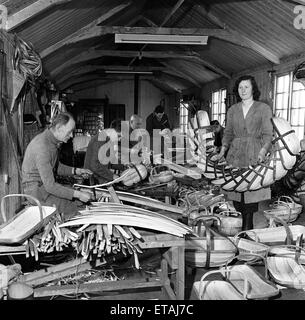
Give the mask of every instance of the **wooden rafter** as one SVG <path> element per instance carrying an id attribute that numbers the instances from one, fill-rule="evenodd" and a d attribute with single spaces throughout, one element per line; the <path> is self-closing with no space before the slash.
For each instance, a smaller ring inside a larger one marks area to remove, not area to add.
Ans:
<path id="1" fill-rule="evenodd" d="M 249 48 L 258 53 L 264 57 L 268 60 L 278 65 L 280 62 L 279 56 L 277 55 L 260 44 L 250 39 L 250 38 L 240 34 L 237 30 L 235 30 L 224 23 L 217 16 L 206 10 L 203 6 L 197 5 L 197 10 L 206 17 L 212 22 L 221 28 L 225 29 L 227 31 L 231 34 L 232 37 L 226 36 L 222 39 L 236 44 L 245 47 Z"/>
<path id="2" fill-rule="evenodd" d="M 68 36 L 62 40 L 47 48 L 40 53 L 41 58 L 44 58 L 62 47 L 71 43 L 78 42 L 74 40 L 82 37 L 82 34 L 92 34 L 93 38 L 96 31 L 94 30 L 99 27 L 97 25 L 108 19 L 112 16 L 126 8 L 126 7 L 130 5 L 130 1 L 119 5 L 111 9 L 97 19 L 93 21 L 84 27 Z"/>
<path id="3" fill-rule="evenodd" d="M 72 77 L 61 84 L 60 84 L 59 88 L 63 90 L 82 83 L 91 81 L 102 80 L 102 79 L 106 81 L 106 82 L 111 81 L 113 81 L 134 80 L 134 75 L 114 75 L 94 74 L 86 74 L 79 77 Z M 152 76 L 150 75 L 144 75 L 140 77 L 142 78 L 140 79 L 147 79 Z M 95 82 L 91 87 L 96 86 Z"/>
<path id="4" fill-rule="evenodd" d="M 98 23 L 94 22 L 89 25 L 83 28 L 62 40 L 41 52 L 40 55 L 43 59 L 48 55 L 64 46 L 77 43 L 81 41 L 86 40 L 108 34 L 122 33 L 145 34 L 155 34 L 178 35 L 200 35 L 218 37 L 223 38 L 227 37 L 229 38 L 233 36 L 227 31 L 222 29 L 196 28 L 178 28 L 138 27 L 114 26 L 97 26 Z M 110 14 L 109 11 L 105 16 Z M 116 10 L 119 10 L 118 6 Z"/>
<path id="5" fill-rule="evenodd" d="M 6 31 L 10 31 L 28 20 L 39 14 L 43 11 L 53 6 L 66 3 L 71 1 L 73 0 L 38 0 L 21 10 L 9 16 L 7 20 L 6 27 Z"/>
<path id="6" fill-rule="evenodd" d="M 118 81 L 113 79 L 112 80 L 106 79 L 95 79 L 88 81 L 82 81 L 78 84 L 67 87 L 61 89 L 64 90 L 72 87 L 73 86 L 73 91 L 75 92 L 98 86 L 100 85 L 107 84 Z"/>
<path id="7" fill-rule="evenodd" d="M 173 58 L 174 59 L 194 59 L 198 60 L 199 56 L 197 53 L 192 52 L 188 53 L 184 53 L 172 51 L 145 51 L 141 52 L 137 51 L 121 50 L 96 50 L 92 48 L 81 53 L 62 64 L 50 72 L 50 76 L 55 77 L 60 73 L 64 71 L 64 70 L 72 65 L 99 58 L 106 56 L 132 58 L 133 57 L 139 57 L 167 59 Z"/>
<path id="8" fill-rule="evenodd" d="M 60 77 L 56 84 L 59 85 L 64 82 L 71 77 L 76 77 L 82 75 L 86 73 L 98 72 L 102 73 L 102 71 L 117 71 L 118 73 L 121 71 L 133 72 L 142 71 L 142 72 L 149 71 L 161 71 L 165 68 L 161 67 L 150 67 L 146 68 L 140 67 L 116 66 L 110 65 L 90 65 L 86 64 L 86 65 L 79 67 L 75 68 L 72 72 L 67 72 L 64 76 Z"/>
<path id="9" fill-rule="evenodd" d="M 173 15 L 181 6 L 184 2 L 184 0 L 179 0 L 172 9 L 167 15 L 162 22 L 160 26 L 160 27 L 164 26 Z"/>
<path id="10" fill-rule="evenodd" d="M 304 5 L 305 5 L 305 0 L 285 0 L 288 2 L 293 3 L 297 5 L 297 4 Z"/>

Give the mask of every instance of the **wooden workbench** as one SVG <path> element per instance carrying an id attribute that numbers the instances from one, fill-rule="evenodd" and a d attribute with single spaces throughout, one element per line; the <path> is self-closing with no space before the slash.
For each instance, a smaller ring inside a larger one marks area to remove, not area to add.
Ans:
<path id="1" fill-rule="evenodd" d="M 90 270 L 92 267 L 97 267 L 104 264 L 98 260 L 94 266 L 89 262 L 82 258 L 52 266 L 41 270 L 32 272 L 19 279 L 30 285 L 40 287 L 34 289 L 34 298 L 40 298 L 49 296 L 74 295 L 84 293 L 101 293 L 104 295 L 108 293 L 115 299 L 114 293 L 120 295 L 131 290 L 161 290 L 160 299 L 174 299 L 183 300 L 185 287 L 185 257 L 184 252 L 185 242 L 184 238 L 182 238 L 163 233 L 157 234 L 150 232 L 146 232 L 141 234 L 145 241 L 139 244 L 142 249 L 148 249 L 159 248 L 161 252 L 161 267 L 156 278 L 148 278 L 136 280 L 129 280 L 111 281 L 96 283 L 87 283 L 75 285 L 61 285 L 41 286 L 46 283 L 74 273 Z M 169 267 L 171 276 L 169 278 Z"/>

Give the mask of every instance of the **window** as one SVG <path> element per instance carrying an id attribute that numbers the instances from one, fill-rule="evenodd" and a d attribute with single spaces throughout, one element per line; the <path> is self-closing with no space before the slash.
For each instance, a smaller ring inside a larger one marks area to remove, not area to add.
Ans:
<path id="1" fill-rule="evenodd" d="M 297 136 L 300 140 L 304 137 L 305 113 L 305 88 L 303 84 L 297 81 L 293 81 L 293 73 L 292 72 L 277 76 L 275 84 L 275 115 L 282 117 L 288 121 L 295 132 Z"/>
<path id="2" fill-rule="evenodd" d="M 188 120 L 188 112 L 189 104 L 181 100 L 180 103 L 180 119 L 179 124 L 180 122 L 180 127 L 181 133 L 185 133 L 187 132 Z"/>
<path id="3" fill-rule="evenodd" d="M 220 124 L 224 124 L 226 112 L 226 107 L 225 102 L 227 91 L 226 89 L 220 89 L 220 90 L 212 92 L 212 102 L 211 119 L 209 120 L 218 120 Z"/>

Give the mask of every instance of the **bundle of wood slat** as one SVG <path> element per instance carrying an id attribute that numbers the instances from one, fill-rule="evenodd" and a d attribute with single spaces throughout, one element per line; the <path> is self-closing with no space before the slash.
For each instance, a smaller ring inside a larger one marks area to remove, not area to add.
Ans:
<path id="1" fill-rule="evenodd" d="M 59 228 L 59 225 L 63 223 L 61 216 L 57 213 L 44 228 L 42 232 L 34 235 L 30 238 L 25 241 L 26 257 L 34 257 L 37 262 L 39 253 L 51 253 L 55 251 L 59 252 L 63 250 L 70 245 L 76 247 L 76 243 L 80 236 L 76 233 L 72 231 L 67 228 Z"/>
<path id="2" fill-rule="evenodd" d="M 107 255 L 122 252 L 124 256 L 130 255 L 134 255 L 135 263 L 135 267 L 139 269 L 139 262 L 137 253 L 143 253 L 139 246 L 140 241 L 144 242 L 144 241 L 140 234 L 132 227 L 108 224 L 97 224 L 89 225 L 85 224 L 76 231 L 81 232 L 81 236 L 76 248 L 78 254 L 80 254 L 86 259 L 92 260 L 94 257 L 98 258 L 102 258 Z"/>
<path id="3" fill-rule="evenodd" d="M 175 213 L 178 215 L 182 215 L 184 211 L 175 205 L 167 204 L 161 201 L 153 199 L 152 198 L 133 193 L 120 191 L 115 190 L 115 192 L 120 201 L 124 203 L 130 203 L 135 204 L 146 207 L 150 207 L 153 210 L 159 209 L 165 211 Z M 91 186 L 79 185 L 76 185 L 78 190 L 83 191 L 90 192 L 94 198 L 100 202 L 108 202 L 112 196 L 108 189 L 98 188 L 94 188 Z"/>
<path id="4" fill-rule="evenodd" d="M 109 224 L 138 227 L 171 234 L 175 236 L 182 237 L 187 234 L 193 234 L 193 231 L 187 226 L 173 219 L 161 214 L 148 210 L 132 206 L 115 203 L 92 202 L 93 205 L 84 210 L 79 211 L 82 213 L 59 226 L 62 227 L 69 227 L 78 225 Z"/>
<path id="5" fill-rule="evenodd" d="M 121 253 L 126 256 L 129 254 L 134 255 L 135 263 L 135 267 L 139 269 L 138 253 L 142 253 L 140 243 L 144 241 L 141 235 L 135 228 L 136 227 L 172 234 L 176 236 L 182 237 L 187 234 L 195 235 L 191 228 L 175 220 L 163 215 L 144 209 L 116 203 L 108 203 L 96 202 L 84 210 L 80 211 L 80 214 L 65 222 L 64 223 L 58 214 L 46 225 L 42 233 L 35 235 L 26 241 L 26 257 L 32 256 L 38 261 L 38 253 L 49 253 L 63 250 L 70 245 L 75 248 L 77 253 L 86 259 L 91 260 L 98 258 L 103 258 L 107 255 Z"/>

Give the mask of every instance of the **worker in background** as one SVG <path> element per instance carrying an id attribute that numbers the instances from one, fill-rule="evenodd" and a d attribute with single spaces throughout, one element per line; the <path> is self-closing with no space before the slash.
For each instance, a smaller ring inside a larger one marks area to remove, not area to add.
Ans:
<path id="1" fill-rule="evenodd" d="M 164 112 L 164 107 L 160 105 L 159 105 L 155 107 L 154 112 L 149 115 L 146 119 L 146 130 L 148 131 L 150 138 L 150 150 L 154 150 L 153 151 L 155 155 L 164 153 L 164 139 L 162 135 L 159 134 L 165 129 L 170 129 L 170 124 L 168 118 L 168 117 Z"/>
<path id="2" fill-rule="evenodd" d="M 110 163 L 104 164 L 99 161 L 98 154 L 101 147 L 108 141 L 109 141 L 110 137 L 106 137 L 105 133 L 104 122 L 103 117 L 98 117 L 98 131 L 91 139 L 88 145 L 86 152 L 84 163 L 84 168 L 90 169 L 93 173 L 92 182 L 91 184 L 102 184 L 111 181 L 117 177 L 110 168 Z M 112 129 L 115 125 L 114 121 L 110 126 Z M 120 131 L 117 127 L 118 131 Z M 111 161 L 114 162 L 116 161 Z"/>
<path id="3" fill-rule="evenodd" d="M 220 152 L 220 151 L 222 144 L 222 140 L 224 133 L 224 127 L 221 126 L 218 120 L 212 120 L 209 124 L 213 126 L 214 140 L 214 145 L 216 148 L 215 152 Z"/>
<path id="4" fill-rule="evenodd" d="M 25 194 L 30 195 L 38 199 L 42 205 L 51 206 L 55 205 L 59 212 L 64 214 L 65 220 L 77 213 L 81 203 L 73 200 L 77 199 L 86 204 L 91 198 L 91 193 L 79 191 L 69 187 L 60 184 L 55 181 L 55 175 L 79 175 L 88 176 L 93 173 L 88 169 L 76 168 L 62 164 L 58 160 L 58 148 L 61 143 L 66 143 L 72 136 L 73 131 L 75 127 L 75 122 L 71 114 L 66 112 L 57 114 L 48 128 L 33 138 L 26 149 L 22 165 L 22 185 Z"/>
<path id="5" fill-rule="evenodd" d="M 129 141 L 129 162 L 136 164 L 142 162 L 147 162 L 147 157 L 149 160 L 148 147 L 149 141 L 149 137 L 147 131 L 142 127 L 143 123 L 142 118 L 138 115 L 134 114 L 130 116 L 129 125 L 129 131 L 128 135 Z M 126 148 L 126 144 L 122 146 Z M 128 151 L 127 150 L 123 148 L 124 151 Z M 144 153 L 145 155 L 143 159 Z"/>

